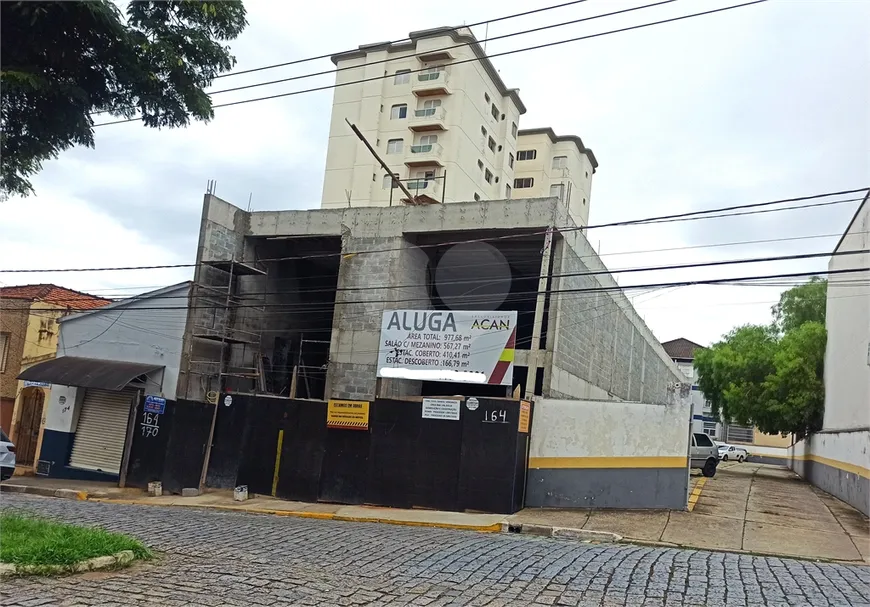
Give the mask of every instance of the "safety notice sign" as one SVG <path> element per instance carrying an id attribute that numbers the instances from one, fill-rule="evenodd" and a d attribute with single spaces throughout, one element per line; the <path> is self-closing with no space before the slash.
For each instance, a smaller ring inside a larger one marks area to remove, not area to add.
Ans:
<path id="1" fill-rule="evenodd" d="M 460 420 L 460 401 L 453 399 L 436 399 L 424 398 L 422 402 L 422 418 L 448 420 Z"/>
<path id="2" fill-rule="evenodd" d="M 523 400 L 520 404 L 519 420 L 518 425 L 518 431 L 521 433 L 528 433 L 530 421 L 531 403 L 530 401 Z"/>
<path id="3" fill-rule="evenodd" d="M 327 427 L 332 428 L 337 428 L 367 430 L 369 425 L 369 402 L 365 401 L 335 400 L 329 400 L 327 410 Z"/>

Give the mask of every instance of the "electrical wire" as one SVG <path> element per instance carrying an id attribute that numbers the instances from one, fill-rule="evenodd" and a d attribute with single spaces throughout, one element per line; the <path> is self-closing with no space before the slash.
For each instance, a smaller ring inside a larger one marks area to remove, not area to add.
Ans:
<path id="1" fill-rule="evenodd" d="M 550 228 L 488 237 L 472 238 L 429 244 L 420 244 L 415 247 L 422 249 L 464 244 L 487 242 L 496 242 L 545 234 L 553 229 L 561 234 L 584 230 L 642 224 L 655 224 L 668 220 L 702 216 L 708 214 L 734 210 L 764 207 L 774 205 L 870 191 L 870 187 L 859 188 L 756 203 L 724 207 L 630 220 L 626 220 L 586 226 L 573 226 Z M 0 274 L 7 273 L 79 272 L 102 271 L 118 271 L 187 268 L 196 267 L 196 263 L 174 264 L 85 268 L 14 269 L 0 269 Z M 280 261 L 302 260 L 338 257 L 346 258 L 358 255 L 390 252 L 406 250 L 405 246 L 378 249 L 291 256 L 261 259 L 257 263 Z M 861 198 L 833 201 L 839 204 L 862 200 Z M 787 211 L 796 207 L 783 207 L 780 211 Z"/>
<path id="2" fill-rule="evenodd" d="M 619 292 L 627 290 L 679 286 L 712 285 L 780 278 L 793 278 L 858 273 L 870 271 L 870 267 L 857 267 L 840 269 L 787 273 L 758 276 L 758 275 L 712 279 L 690 280 L 622 286 L 615 283 L 609 286 L 537 290 L 513 293 L 509 296 L 531 295 L 535 296 L 559 293 L 586 293 L 615 291 Z M 352 300 L 329 302 L 330 306 L 345 306 L 365 304 L 393 304 L 400 303 L 429 302 L 431 298 L 428 294 L 420 297 L 397 299 Z M 291 309 L 295 304 L 278 303 L 268 304 L 256 305 L 240 304 L 231 306 L 234 310 L 250 308 L 260 309 L 271 308 Z M 461 300 L 468 304 L 489 302 L 491 295 L 484 294 L 468 297 L 460 295 L 454 296 L 452 300 Z M 177 309 L 225 309 L 227 305 L 198 305 L 172 306 Z M 135 309 L 140 310 L 167 310 L 166 306 L 147 307 L 143 306 Z"/>
<path id="3" fill-rule="evenodd" d="M 661 266 L 645 266 L 615 269 L 590 270 L 582 272 L 548 273 L 548 278 L 555 279 L 590 276 L 623 274 L 643 272 L 690 269 L 705 267 L 799 260 L 816 258 L 858 255 L 870 253 L 870 249 L 861 249 L 835 252 L 822 252 L 701 262 L 682 264 L 673 264 Z M 420 283 L 393 285 L 370 285 L 354 287 L 328 287 L 313 289 L 293 289 L 292 293 L 298 295 L 314 293 L 333 293 L 382 290 L 415 289 L 420 287 Z M 438 280 L 436 286 L 459 285 L 463 284 L 484 286 L 503 283 L 502 279 L 488 281 L 477 278 L 458 280 Z M 171 299 L 189 299 L 191 295 L 185 294 L 179 295 L 141 295 L 125 298 L 120 302 L 130 302 L 142 300 Z M 288 290 L 276 291 L 252 291 L 233 295 L 237 299 L 251 300 L 261 296 L 289 294 Z M 512 281 L 537 281 L 541 277 L 530 275 L 522 278 L 513 278 Z M 213 295 L 198 295 L 202 299 L 223 299 L 226 295 L 217 293 Z M 93 298 L 84 296 L 77 298 L 71 296 L 64 301 L 89 300 Z M 216 307 L 228 307 L 225 305 Z"/>
<path id="4" fill-rule="evenodd" d="M 681 16 L 583 36 L 536 45 L 488 55 L 488 59 L 575 42 L 644 28 L 722 12 L 766 2 L 768 0 L 753 0 L 739 4 Z M 212 105 L 212 109 L 227 107 L 309 93 L 380 80 L 394 76 L 384 75 L 300 90 L 243 100 Z M 141 121 L 142 117 L 138 117 L 95 124 L 94 127 L 108 126 L 130 122 Z M 451 66 L 480 61 L 479 57 L 450 62 Z M 428 68 L 409 70 L 409 73 L 419 73 L 427 70 Z"/>

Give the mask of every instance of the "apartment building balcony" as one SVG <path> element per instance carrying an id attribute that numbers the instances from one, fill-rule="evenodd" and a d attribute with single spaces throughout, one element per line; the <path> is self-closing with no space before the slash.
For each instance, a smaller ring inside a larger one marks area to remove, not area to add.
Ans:
<path id="1" fill-rule="evenodd" d="M 428 144 L 420 144 L 409 146 L 405 159 L 405 164 L 410 167 L 417 166 L 426 166 L 431 165 L 440 166 L 444 166 L 442 161 L 443 149 L 441 145 L 437 143 L 430 143 Z"/>
<path id="2" fill-rule="evenodd" d="M 409 120 L 409 128 L 413 131 L 417 132 L 436 131 L 441 131 L 446 130 L 445 124 L 446 110 L 444 107 L 434 107 L 432 108 L 426 108 L 415 110 Z"/>
<path id="3" fill-rule="evenodd" d="M 411 89 L 413 94 L 419 97 L 450 94 L 448 72 L 445 70 L 438 70 L 418 73 L 412 77 Z"/>
<path id="4" fill-rule="evenodd" d="M 417 178 L 415 179 L 411 179 L 405 182 L 406 187 L 414 196 L 425 195 L 435 198 L 440 198 L 442 187 L 442 178 Z"/>

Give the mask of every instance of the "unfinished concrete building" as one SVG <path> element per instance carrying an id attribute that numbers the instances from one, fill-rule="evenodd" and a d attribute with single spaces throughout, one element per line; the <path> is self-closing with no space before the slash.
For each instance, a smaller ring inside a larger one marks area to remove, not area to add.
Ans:
<path id="1" fill-rule="evenodd" d="M 518 385 L 523 394 L 560 398 L 625 400 L 664 404 L 673 400 L 674 384 L 685 380 L 618 286 L 558 198 L 482 201 L 442 205 L 248 212 L 207 193 L 204 200 L 195 282 L 187 326 L 179 394 L 194 399 L 215 398 L 220 391 L 253 392 L 287 397 L 372 399 L 376 396 L 429 396 L 461 393 L 468 396 L 505 396 L 505 386 L 455 384 L 403 379 L 376 379 L 382 311 L 396 309 L 455 309 L 516 310 L 518 314 L 512 393 Z"/>

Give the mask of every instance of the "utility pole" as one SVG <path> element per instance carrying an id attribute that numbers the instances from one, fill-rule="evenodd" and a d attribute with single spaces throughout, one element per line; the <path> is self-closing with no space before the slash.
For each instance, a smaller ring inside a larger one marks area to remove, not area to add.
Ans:
<path id="1" fill-rule="evenodd" d="M 376 151 L 370 144 L 355 125 L 351 123 L 346 118 L 346 121 L 354 133 L 364 144 L 373 156 L 390 176 L 392 181 L 392 185 L 398 186 L 405 194 L 410 202 L 414 202 L 415 198 L 401 181 L 397 179 L 388 166 L 381 158 Z"/>

